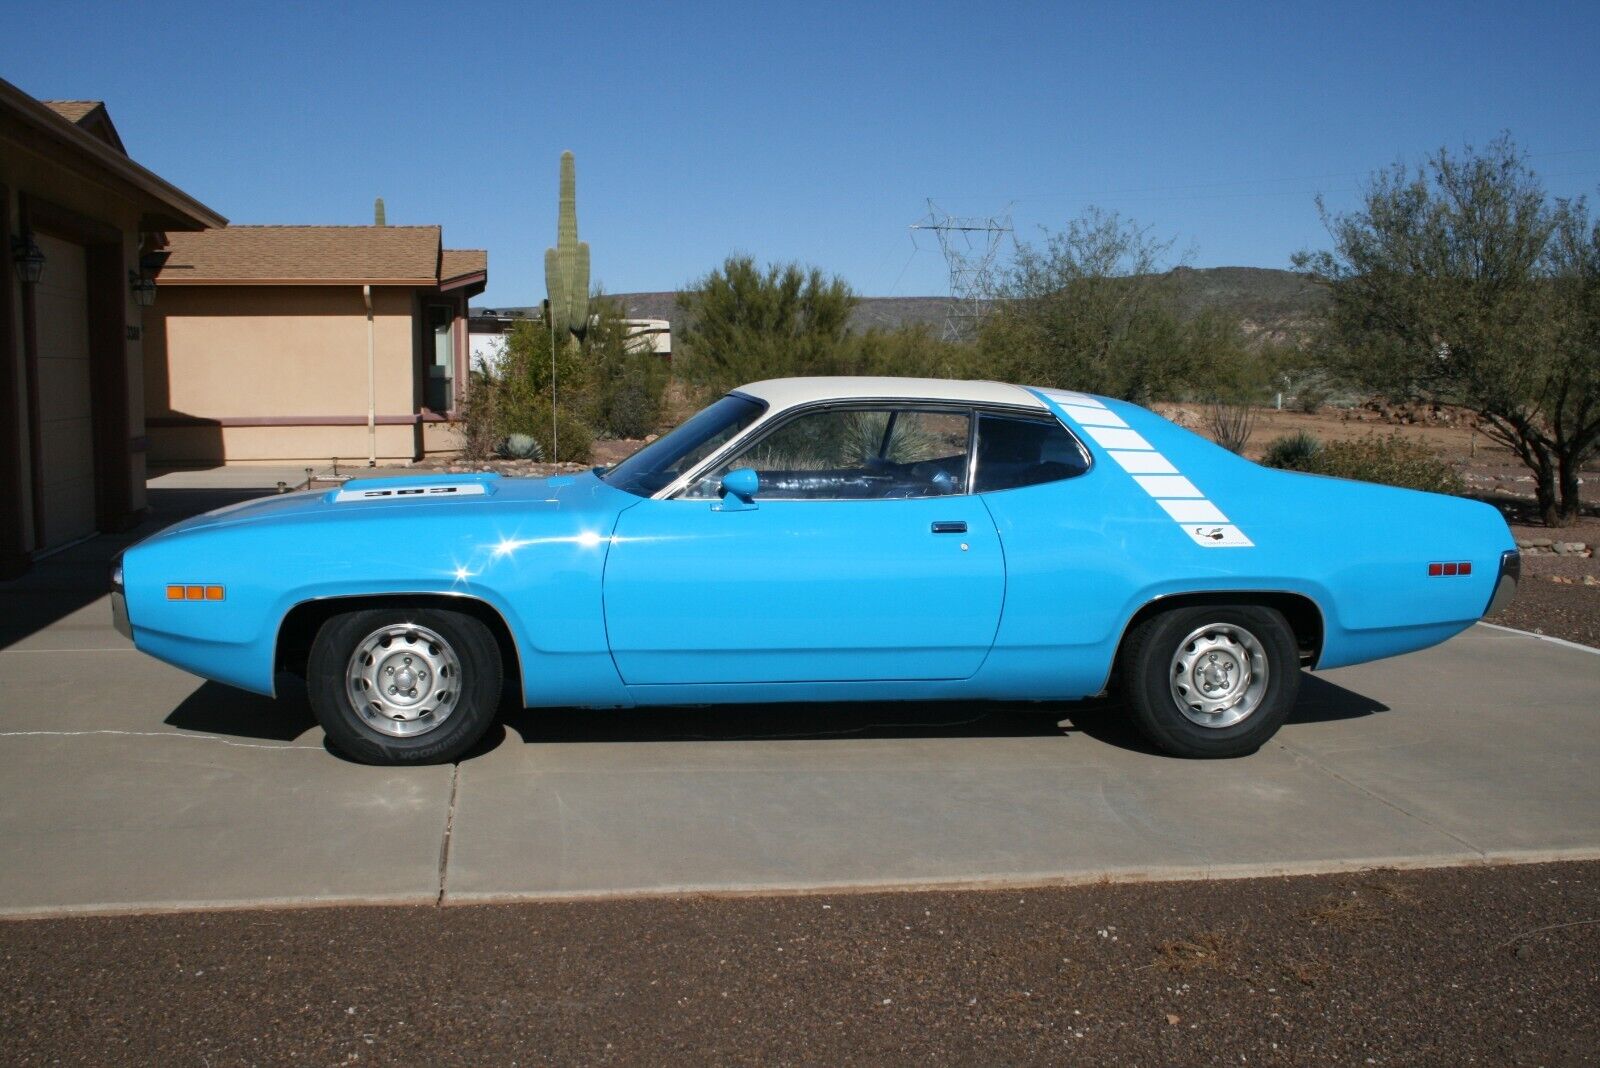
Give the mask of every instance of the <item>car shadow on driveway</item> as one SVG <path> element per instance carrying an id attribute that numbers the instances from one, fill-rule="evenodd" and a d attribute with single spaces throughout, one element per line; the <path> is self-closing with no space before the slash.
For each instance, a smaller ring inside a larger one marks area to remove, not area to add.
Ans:
<path id="1" fill-rule="evenodd" d="M 317 727 L 316 719 L 306 699 L 303 684 L 292 676 L 284 675 L 278 681 L 279 697 L 275 699 L 247 692 L 216 682 L 205 682 L 167 715 L 163 723 L 179 730 L 257 740 L 291 742 Z"/>
<path id="2" fill-rule="evenodd" d="M 1120 748 L 1154 754 L 1115 699 L 1105 698 L 1074 702 L 932 702 L 810 703 L 612 710 L 574 709 L 505 709 L 500 723 L 530 744 L 550 742 L 662 742 L 927 738 L 1057 737 L 1080 733 Z M 1390 710 L 1387 705 L 1307 673 L 1286 725 L 1344 720 Z"/>
<path id="3" fill-rule="evenodd" d="M 1061 737 L 1079 733 L 1116 747 L 1157 756 L 1115 699 L 1104 698 L 1077 702 L 917 702 L 811 703 L 604 710 L 577 708 L 521 709 L 508 702 L 490 731 L 465 759 L 488 753 L 513 733 L 525 743 L 582 743 L 955 738 Z M 318 727 L 299 680 L 286 674 L 278 679 L 278 699 L 251 694 L 217 683 L 205 682 L 168 714 L 163 723 L 180 730 L 257 740 L 291 742 Z M 1299 696 L 1285 726 L 1351 719 L 1391 710 L 1377 700 L 1309 674 L 1302 678 Z"/>

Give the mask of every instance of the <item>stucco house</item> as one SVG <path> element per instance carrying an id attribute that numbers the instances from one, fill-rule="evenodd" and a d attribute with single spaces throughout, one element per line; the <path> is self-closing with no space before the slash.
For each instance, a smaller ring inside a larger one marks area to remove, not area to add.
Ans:
<path id="1" fill-rule="evenodd" d="M 468 304 L 487 284 L 487 252 L 444 249 L 440 226 L 234 226 L 198 233 L 172 234 L 156 273 L 157 300 L 145 313 L 147 372 L 143 383 L 152 463 L 169 467 L 247 462 L 405 461 L 457 447 L 454 426 L 468 366 Z"/>
<path id="2" fill-rule="evenodd" d="M 152 291 L 143 259 L 178 233 L 226 225 L 224 218 L 129 157 L 103 103 L 95 101 L 40 101 L 0 79 L 0 343 L 0 552 L 0 579 L 24 572 L 36 557 L 94 533 L 126 529 L 145 510 L 146 441 L 140 304 Z"/>

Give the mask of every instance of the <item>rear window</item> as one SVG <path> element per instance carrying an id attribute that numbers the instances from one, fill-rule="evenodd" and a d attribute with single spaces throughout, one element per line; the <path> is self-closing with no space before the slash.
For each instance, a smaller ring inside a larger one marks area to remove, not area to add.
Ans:
<path id="1" fill-rule="evenodd" d="M 1085 473 L 1089 467 L 1088 455 L 1076 438 L 1059 423 L 1052 419 L 980 414 L 977 431 L 977 461 L 973 492 L 981 493 L 1013 489 L 1072 478 Z"/>

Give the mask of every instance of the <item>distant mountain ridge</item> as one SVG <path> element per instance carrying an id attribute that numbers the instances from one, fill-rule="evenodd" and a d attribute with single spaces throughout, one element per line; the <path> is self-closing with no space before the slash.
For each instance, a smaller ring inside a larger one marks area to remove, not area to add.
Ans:
<path id="1" fill-rule="evenodd" d="M 1237 267 L 1197 268 L 1178 267 L 1172 272 L 1179 312 L 1187 317 L 1212 308 L 1238 315 L 1248 333 L 1283 341 L 1304 336 L 1328 300 L 1325 288 L 1296 272 L 1265 268 Z M 924 324 L 937 329 L 944 321 L 951 298 L 939 296 L 863 297 L 852 315 L 851 326 L 858 331 Z M 621 302 L 629 318 L 668 320 L 676 330 L 681 315 L 675 291 L 610 294 L 606 295 Z M 538 313 L 537 306 L 493 309 L 501 314 L 522 315 Z M 488 309 L 473 308 L 474 315 Z"/>

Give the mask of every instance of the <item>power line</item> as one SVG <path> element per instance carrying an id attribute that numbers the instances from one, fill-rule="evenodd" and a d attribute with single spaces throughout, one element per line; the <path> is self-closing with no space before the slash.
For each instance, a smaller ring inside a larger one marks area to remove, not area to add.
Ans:
<path id="1" fill-rule="evenodd" d="M 1002 244 L 1009 236 L 1014 244 L 1014 232 L 1009 203 L 1001 214 L 992 216 L 957 216 L 944 211 L 930 197 L 927 215 L 910 227 L 915 252 L 918 233 L 932 233 L 936 238 L 947 265 L 950 297 L 944 324 L 944 338 L 960 342 L 975 337 L 979 322 L 988 309 L 994 286 L 996 266 Z"/>

